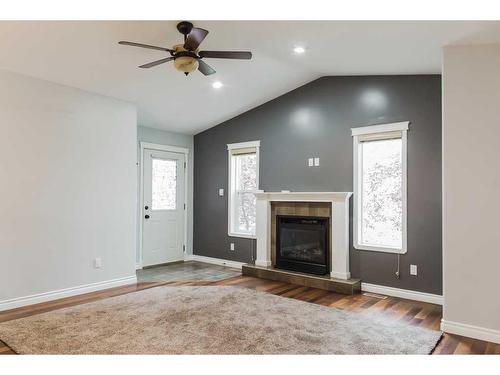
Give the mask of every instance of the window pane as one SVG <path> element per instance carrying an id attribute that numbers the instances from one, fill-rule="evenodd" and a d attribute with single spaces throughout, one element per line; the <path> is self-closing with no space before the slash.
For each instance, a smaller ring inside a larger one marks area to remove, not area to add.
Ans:
<path id="1" fill-rule="evenodd" d="M 152 162 L 152 210 L 176 210 L 177 169 L 177 163 L 175 160 L 153 159 Z"/>
<path id="2" fill-rule="evenodd" d="M 244 233 L 253 234 L 255 233 L 256 211 L 256 199 L 253 193 L 245 192 L 237 192 L 237 219 L 236 228 L 237 232 Z"/>
<path id="3" fill-rule="evenodd" d="M 257 181 L 256 177 L 257 173 L 256 156 L 255 152 L 254 154 L 249 154 L 237 155 L 233 156 L 236 161 L 236 190 L 257 190 Z"/>
<path id="4" fill-rule="evenodd" d="M 362 142 L 362 207 L 361 242 L 366 245 L 402 248 L 402 139 L 397 139 Z"/>

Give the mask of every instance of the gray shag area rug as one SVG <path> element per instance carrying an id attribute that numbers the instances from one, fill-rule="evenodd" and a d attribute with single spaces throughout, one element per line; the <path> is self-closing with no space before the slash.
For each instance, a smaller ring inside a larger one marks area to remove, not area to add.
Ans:
<path id="1" fill-rule="evenodd" d="M 349 312 L 252 290 L 226 286 L 164 286 L 131 293 L 11 321 L 0 324 L 0 339 L 20 354 L 429 354 L 440 339 L 441 333 L 415 326 L 411 326 L 373 314 Z"/>

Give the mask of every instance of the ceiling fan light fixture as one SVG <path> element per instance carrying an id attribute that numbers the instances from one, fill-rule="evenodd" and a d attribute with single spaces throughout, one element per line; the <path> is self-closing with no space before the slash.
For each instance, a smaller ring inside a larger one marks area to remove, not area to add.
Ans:
<path id="1" fill-rule="evenodd" d="M 175 57 L 174 64 L 175 68 L 180 71 L 186 73 L 190 73 L 196 70 L 197 69 L 199 64 L 197 59 L 193 57 L 187 56 L 181 56 L 176 58 Z"/>

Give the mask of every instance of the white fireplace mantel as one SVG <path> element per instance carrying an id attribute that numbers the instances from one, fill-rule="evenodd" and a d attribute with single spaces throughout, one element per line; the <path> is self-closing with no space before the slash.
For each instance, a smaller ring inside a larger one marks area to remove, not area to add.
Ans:
<path id="1" fill-rule="evenodd" d="M 328 202 L 332 204 L 331 233 L 332 238 L 330 260 L 331 277 L 342 279 L 350 279 L 349 256 L 349 202 L 352 192 L 267 192 L 259 191 L 254 193 L 257 201 L 256 224 L 256 259 L 255 264 L 258 266 L 268 267 L 272 265 L 271 260 L 271 202 Z"/>

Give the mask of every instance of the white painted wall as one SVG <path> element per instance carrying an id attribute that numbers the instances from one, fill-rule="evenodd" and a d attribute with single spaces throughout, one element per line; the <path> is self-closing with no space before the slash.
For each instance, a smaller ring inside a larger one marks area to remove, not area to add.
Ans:
<path id="1" fill-rule="evenodd" d="M 194 166 L 193 162 L 194 158 L 194 139 L 193 135 L 188 135 L 165 131 L 147 127 L 137 126 L 137 163 L 140 164 L 140 142 L 147 142 L 165 145 L 183 147 L 189 149 L 188 160 L 188 185 L 186 202 L 187 204 L 187 232 L 186 255 L 192 255 L 193 233 L 193 174 Z M 140 264 L 139 253 L 139 242 L 141 239 L 139 236 L 139 221 L 137 223 L 137 240 L 136 261 Z M 143 219 L 139 215 L 142 211 L 140 205 L 139 184 L 137 187 L 137 203 L 138 221 Z M 140 183 L 140 169 L 138 165 L 138 184 Z"/>
<path id="2" fill-rule="evenodd" d="M 136 108 L 131 104 L 64 86 L 0 70 L 0 308 L 13 305 L 6 302 L 17 298 L 95 283 L 135 276 L 136 210 Z M 95 257 L 102 257 L 103 269 L 95 269 L 92 264 Z"/>
<path id="3" fill-rule="evenodd" d="M 500 313 L 499 280 L 500 250 L 499 246 L 500 182 L 500 44 L 495 45 L 453 46 L 444 48 L 443 83 L 443 242 L 444 305 L 443 328 L 450 332 L 500 342 Z"/>

